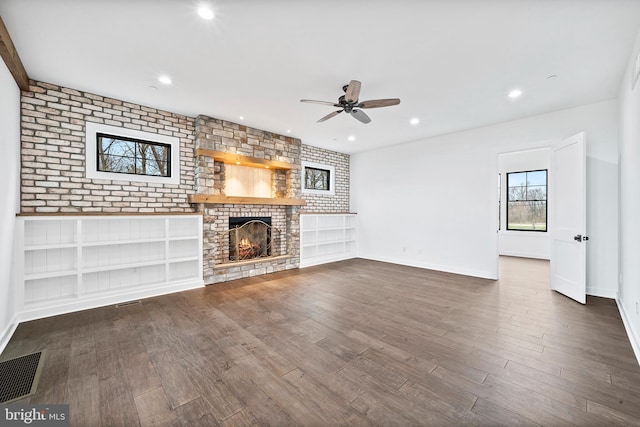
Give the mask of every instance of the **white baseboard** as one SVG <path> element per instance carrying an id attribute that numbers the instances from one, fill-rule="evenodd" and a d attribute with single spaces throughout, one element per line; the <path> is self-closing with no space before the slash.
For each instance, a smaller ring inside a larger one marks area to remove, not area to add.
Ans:
<path id="1" fill-rule="evenodd" d="M 623 305 L 617 297 L 616 302 L 626 331 L 630 341 L 633 350 L 637 360 L 640 365 L 640 334 L 634 328 L 632 323 L 627 315 Z"/>
<path id="2" fill-rule="evenodd" d="M 550 257 L 546 255 L 544 255 L 529 253 L 513 251 L 499 251 L 499 255 L 502 256 L 507 256 L 525 258 L 548 260 L 550 259 Z"/>
<path id="3" fill-rule="evenodd" d="M 486 271 L 462 268 L 458 267 L 447 266 L 425 263 L 410 261 L 386 257 L 371 256 L 364 254 L 359 254 L 357 257 L 371 260 L 385 262 L 413 267 L 421 268 L 462 275 L 482 278 L 496 280 L 495 274 Z"/>
<path id="4" fill-rule="evenodd" d="M 17 319 L 21 322 L 32 320 L 79 311 L 140 299 L 169 294 L 182 291 L 204 287 L 204 281 L 200 280 L 195 282 L 191 281 L 167 286 L 147 289 L 136 290 L 129 292 L 123 292 L 107 296 L 70 302 L 52 306 L 35 307 L 24 310 L 17 314 Z"/>
<path id="5" fill-rule="evenodd" d="M 341 254 L 337 256 L 320 257 L 307 260 L 304 260 L 301 258 L 299 267 L 302 268 L 334 262 L 346 260 L 355 258 L 356 256 L 352 254 Z"/>
<path id="6" fill-rule="evenodd" d="M 17 315 L 14 315 L 13 319 L 10 322 L 0 336 L 0 353 L 1 355 L 11 338 L 17 327 L 19 323 L 18 320 Z"/>
<path id="7" fill-rule="evenodd" d="M 617 297 L 617 290 L 608 289 L 604 288 L 587 288 L 586 290 L 586 294 L 592 296 L 607 298 L 612 299 L 616 299 Z"/>

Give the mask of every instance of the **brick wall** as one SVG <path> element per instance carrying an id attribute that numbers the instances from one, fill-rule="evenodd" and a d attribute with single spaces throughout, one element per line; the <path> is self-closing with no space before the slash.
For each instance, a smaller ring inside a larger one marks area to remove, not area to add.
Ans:
<path id="1" fill-rule="evenodd" d="M 57 212 L 100 212 L 104 213 L 123 212 L 141 213 L 160 212 L 194 212 L 193 207 L 187 202 L 187 195 L 195 192 L 194 119 L 184 116 L 139 105 L 37 81 L 30 81 L 30 92 L 22 92 L 21 103 L 21 212 L 26 213 Z M 85 125 L 88 121 L 177 137 L 180 141 L 181 153 L 181 184 L 166 184 L 89 179 L 85 178 Z"/>
<path id="2" fill-rule="evenodd" d="M 213 205 L 207 204 L 198 207 L 203 214 L 204 250 L 203 258 L 205 283 L 218 283 L 245 277 L 249 277 L 299 267 L 300 218 L 298 206 L 222 204 Z M 252 157 L 289 163 L 300 166 L 301 140 L 206 116 L 198 116 L 195 120 L 195 147 Z M 273 226 L 280 229 L 283 247 L 278 253 L 286 253 L 288 257 L 277 259 L 243 263 L 239 265 L 230 264 L 224 248 L 220 244 L 220 236 L 228 230 L 228 220 L 230 216 L 247 217 L 271 217 Z M 225 164 L 214 160 L 208 156 L 200 155 L 197 159 L 198 166 L 195 179 L 197 193 L 204 194 L 225 195 Z M 294 168 L 290 170 L 274 170 L 272 180 L 272 198 L 300 198 L 301 191 L 300 168 Z"/>
<path id="3" fill-rule="evenodd" d="M 350 155 L 341 153 L 307 145 L 302 145 L 301 154 L 301 160 L 304 161 L 334 166 L 335 170 L 335 195 L 321 195 L 302 193 L 302 197 L 306 202 L 306 206 L 302 207 L 305 213 L 312 213 L 349 212 L 350 208 L 350 195 L 349 191 L 350 181 Z"/>
<path id="4" fill-rule="evenodd" d="M 94 212 L 103 213 L 202 212 L 204 225 L 204 275 L 206 283 L 214 283 L 299 267 L 300 208 L 296 206 L 208 205 L 194 206 L 188 203 L 187 195 L 197 193 L 224 194 L 224 164 L 204 156 L 194 157 L 194 148 L 200 147 L 300 165 L 302 160 L 333 165 L 336 171 L 336 196 L 303 195 L 308 204 L 303 210 L 311 212 L 345 212 L 349 210 L 349 155 L 303 145 L 300 140 L 205 116 L 192 118 L 144 106 L 42 82 L 30 81 L 30 91 L 21 93 L 21 212 L 27 213 L 70 212 L 85 213 Z M 176 137 L 180 142 L 181 177 L 179 184 L 134 182 L 85 178 L 85 128 L 87 121 Z M 275 226 L 287 233 L 286 252 L 291 256 L 269 263 L 252 263 L 240 266 L 221 266 L 215 235 L 228 226 L 228 216 L 272 216 Z M 274 171 L 273 197 L 301 198 L 301 169 L 295 168 L 285 171 Z"/>

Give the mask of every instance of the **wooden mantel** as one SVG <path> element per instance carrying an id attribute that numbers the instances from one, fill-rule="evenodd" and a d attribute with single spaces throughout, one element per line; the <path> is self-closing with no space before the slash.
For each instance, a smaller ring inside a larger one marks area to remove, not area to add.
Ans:
<path id="1" fill-rule="evenodd" d="M 234 196 L 211 195 L 207 194 L 194 194 L 188 196 L 188 202 L 196 204 L 200 203 L 207 204 L 238 204 L 261 205 L 272 205 L 295 206 L 303 206 L 307 203 L 301 199 L 277 198 L 270 198 Z"/>
<path id="2" fill-rule="evenodd" d="M 195 150 L 195 156 L 205 156 L 214 158 L 214 160 L 229 164 L 235 164 L 237 165 L 271 169 L 287 170 L 299 168 L 299 165 L 278 161 L 246 156 L 235 153 L 223 152 L 207 149 L 199 148 Z"/>

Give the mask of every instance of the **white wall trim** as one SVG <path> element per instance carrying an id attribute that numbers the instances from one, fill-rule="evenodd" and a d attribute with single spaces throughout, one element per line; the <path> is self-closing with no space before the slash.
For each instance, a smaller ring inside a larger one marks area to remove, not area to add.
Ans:
<path id="1" fill-rule="evenodd" d="M 331 196 L 335 196 L 335 167 L 331 165 L 316 163 L 305 161 L 301 161 L 302 171 L 302 180 L 301 178 L 302 193 L 309 194 Z M 305 168 L 307 167 L 319 169 L 329 170 L 329 176 L 330 180 L 329 185 L 329 191 L 321 190 L 305 189 Z"/>
<path id="2" fill-rule="evenodd" d="M 592 296 L 611 299 L 617 299 L 617 291 L 615 290 L 605 288 L 593 287 L 594 288 L 587 287 L 586 290 L 586 294 L 590 296 Z"/>
<path id="3" fill-rule="evenodd" d="M 17 313 L 11 321 L 7 326 L 0 336 L 0 355 L 3 352 L 10 340 L 13 335 L 19 324 Z"/>
<path id="4" fill-rule="evenodd" d="M 538 259 L 545 260 L 549 261 L 549 257 L 548 257 L 537 255 L 533 253 L 527 253 L 515 251 L 500 251 L 500 256 L 507 256 L 525 258 Z"/>
<path id="5" fill-rule="evenodd" d="M 85 135 L 85 169 L 87 178 L 98 179 L 133 182 L 146 182 L 170 184 L 180 184 L 180 140 L 176 137 L 131 129 L 90 122 L 86 122 Z M 97 145 L 96 135 L 98 132 L 105 133 L 112 135 L 126 137 L 167 144 L 171 145 L 171 177 L 166 177 L 117 173 L 105 172 L 97 170 L 96 157 Z"/>
<path id="6" fill-rule="evenodd" d="M 174 293 L 204 287 L 204 281 L 192 281 L 160 287 L 156 287 L 144 290 L 137 290 L 88 300 L 76 301 L 51 307 L 38 308 L 36 307 L 21 311 L 17 316 L 18 320 L 22 322 L 63 314 L 106 306 L 119 303 Z"/>
<path id="7" fill-rule="evenodd" d="M 380 257 L 363 254 L 358 254 L 357 258 L 361 258 L 376 261 L 384 262 L 406 266 L 438 271 L 468 276 L 493 280 L 497 280 L 497 277 L 489 271 L 478 270 L 461 268 L 422 262 L 408 261 L 404 259 L 397 259 L 389 257 Z"/>
<path id="8" fill-rule="evenodd" d="M 355 254 L 344 254 L 332 255 L 324 257 L 317 258 L 310 260 L 304 261 L 300 260 L 300 268 L 304 268 L 314 266 L 335 262 L 347 260 L 356 258 Z"/>
<path id="9" fill-rule="evenodd" d="M 633 329 L 633 324 L 629 319 L 626 313 L 623 305 L 620 300 L 616 297 L 616 303 L 619 309 L 620 314 L 631 345 L 637 360 L 640 366 L 640 334 Z"/>

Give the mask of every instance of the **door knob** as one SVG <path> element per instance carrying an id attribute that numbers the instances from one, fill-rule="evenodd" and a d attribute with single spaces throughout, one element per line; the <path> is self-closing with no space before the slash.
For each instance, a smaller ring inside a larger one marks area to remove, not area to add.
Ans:
<path id="1" fill-rule="evenodd" d="M 574 236 L 574 240 L 575 240 L 579 242 L 583 241 L 582 240 L 582 235 L 578 234 L 579 235 Z"/>

